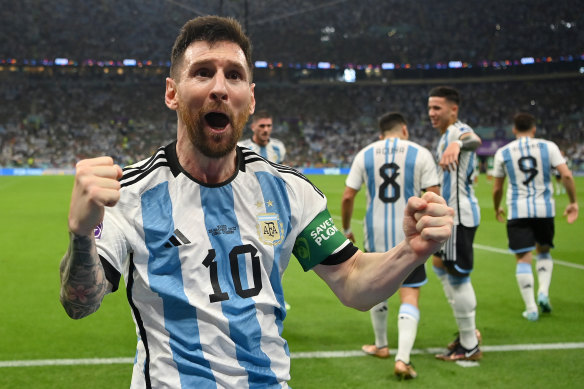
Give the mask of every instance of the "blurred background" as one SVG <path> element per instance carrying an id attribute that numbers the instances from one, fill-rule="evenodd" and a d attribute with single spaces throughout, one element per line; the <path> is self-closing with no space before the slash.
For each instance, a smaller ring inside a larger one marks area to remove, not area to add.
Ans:
<path id="1" fill-rule="evenodd" d="M 568 157 L 575 172 L 584 172 L 584 0 L 493 0 L 486 2 L 470 0 L 421 1 L 399 0 L 334 0 L 328 1 L 278 0 L 132 0 L 58 1 L 23 0 L 3 3 L 0 9 L 0 166 L 4 174 L 62 173 L 70 171 L 80 158 L 109 154 L 122 166 L 145 158 L 175 137 L 176 115 L 164 105 L 164 90 L 172 44 L 182 24 L 195 16 L 213 14 L 238 18 L 252 39 L 257 107 L 274 113 L 274 137 L 283 140 L 288 150 L 287 164 L 300 168 L 348 168 L 356 151 L 377 137 L 376 118 L 386 111 L 401 111 L 408 119 L 411 138 L 432 150 L 439 136 L 427 119 L 427 93 L 433 86 L 445 84 L 457 87 L 463 95 L 459 118 L 473 127 L 485 142 L 479 151 L 482 171 L 495 150 L 512 138 L 511 120 L 514 113 L 527 110 L 538 119 L 538 135 L 555 141 Z"/>

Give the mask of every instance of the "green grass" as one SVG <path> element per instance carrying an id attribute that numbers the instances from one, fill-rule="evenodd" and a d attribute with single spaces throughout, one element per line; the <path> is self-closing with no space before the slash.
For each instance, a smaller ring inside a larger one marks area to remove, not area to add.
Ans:
<path id="1" fill-rule="evenodd" d="M 69 320 L 58 300 L 58 265 L 67 244 L 66 220 L 73 177 L 0 177 L 0 361 L 32 360 L 39 359 L 133 357 L 135 350 L 135 331 L 123 289 L 108 296 L 98 313 L 79 321 Z M 411 356 L 420 377 L 412 382 L 398 383 L 393 376 L 393 360 L 380 360 L 368 357 L 293 359 L 291 386 L 295 388 L 373 388 L 389 386 L 431 387 L 435 388 L 472 385 L 493 388 L 507 387 L 560 388 L 577 387 L 584 379 L 584 348 L 567 350 L 486 352 L 480 366 L 467 368 L 435 360 L 428 352 Z M 584 285 L 584 271 L 556 263 L 551 290 L 553 313 L 532 324 L 521 317 L 523 305 L 515 280 L 515 263 L 513 255 L 475 249 L 475 270 L 472 277 L 478 300 L 477 324 L 483 335 L 485 347 L 497 345 L 584 342 Z M 289 342 L 291 352 L 359 350 L 360 346 L 373 340 L 369 314 L 344 307 L 321 280 L 312 272 L 304 273 L 294 258 L 284 277 L 286 300 L 293 306 L 286 319 L 284 335 Z M 128 388 L 131 375 L 131 364 L 115 365 L 19 367 L 0 367 L 0 388 Z M 438 281 L 428 265 L 429 283 L 422 288 L 420 304 L 421 317 L 415 349 L 424 349 L 446 346 L 456 329 L 453 317 Z M 482 210 L 482 221 L 475 240 L 477 244 L 502 249 L 506 248 L 505 226 L 495 221 L 490 194 L 491 185 L 482 175 L 476 188 Z M 559 215 L 556 219 L 556 248 L 552 252 L 554 258 L 584 266 L 584 250 L 581 243 L 584 215 L 573 225 L 568 225 Z M 344 176 L 312 176 L 312 180 L 328 195 L 330 210 L 340 225 L 340 197 L 344 187 Z M 389 336 L 392 348 L 396 347 L 396 312 L 400 300 L 395 296 L 390 299 Z M 359 243 L 362 236 L 360 220 L 364 211 L 364 191 L 357 198 L 353 227 Z M 560 216 L 567 202 L 566 196 L 556 196 L 557 210 Z M 579 198 L 584 198 L 584 178 L 578 178 Z"/>

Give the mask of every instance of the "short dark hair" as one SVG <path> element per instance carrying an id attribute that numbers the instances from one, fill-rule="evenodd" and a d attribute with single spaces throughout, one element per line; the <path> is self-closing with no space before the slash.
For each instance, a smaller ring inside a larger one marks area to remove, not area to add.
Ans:
<path id="1" fill-rule="evenodd" d="M 252 49 L 251 41 L 244 32 L 242 26 L 237 20 L 233 18 L 214 16 L 202 16 L 190 20 L 184 24 L 174 43 L 172 50 L 171 57 L 170 76 L 175 79 L 177 69 L 188 46 L 194 41 L 202 41 L 207 42 L 211 45 L 218 42 L 225 41 L 236 43 L 243 50 L 249 70 L 251 82 L 253 66 L 251 57 Z"/>
<path id="2" fill-rule="evenodd" d="M 408 125 L 403 115 L 397 112 L 390 112 L 386 113 L 379 117 L 378 122 L 381 133 L 393 131 L 397 125 Z"/>
<path id="3" fill-rule="evenodd" d="M 265 110 L 260 110 L 258 111 L 257 111 L 253 114 L 252 121 L 255 121 L 260 119 L 273 118 L 269 111 Z"/>
<path id="4" fill-rule="evenodd" d="M 457 89 L 449 86 L 439 86 L 432 89 L 429 93 L 429 97 L 441 97 L 460 106 L 461 101 L 460 94 Z"/>
<path id="5" fill-rule="evenodd" d="M 514 127 L 517 131 L 522 132 L 526 132 L 531 130 L 536 124 L 536 120 L 534 116 L 528 113 L 522 112 L 515 114 L 513 119 Z"/>

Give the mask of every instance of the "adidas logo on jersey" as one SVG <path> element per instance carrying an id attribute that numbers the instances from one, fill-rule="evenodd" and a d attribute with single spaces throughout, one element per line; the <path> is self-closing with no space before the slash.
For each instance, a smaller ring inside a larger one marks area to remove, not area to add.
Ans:
<path id="1" fill-rule="evenodd" d="M 169 248 L 173 246 L 177 247 L 182 245 L 192 243 L 177 229 L 175 229 L 174 233 L 164 245 L 164 247 L 165 247 Z"/>

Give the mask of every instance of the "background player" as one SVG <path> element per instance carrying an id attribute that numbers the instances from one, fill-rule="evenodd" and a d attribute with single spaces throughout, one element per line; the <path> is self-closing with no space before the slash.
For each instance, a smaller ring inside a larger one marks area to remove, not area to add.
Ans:
<path id="1" fill-rule="evenodd" d="M 552 311 L 549 296 L 553 265 L 550 249 L 553 245 L 555 208 L 555 202 L 553 194 L 553 170 L 558 171 L 570 201 L 564 213 L 568 223 L 572 223 L 577 219 L 579 211 L 576 196 L 575 183 L 571 172 L 557 145 L 550 141 L 535 138 L 536 122 L 534 117 L 527 113 L 519 113 L 514 116 L 513 131 L 517 139 L 497 150 L 495 155 L 493 197 L 495 216 L 501 222 L 505 222 L 505 212 L 501 205 L 505 177 L 510 176 L 506 194 L 508 211 L 507 222 L 507 230 L 509 249 L 514 252 L 517 260 L 516 277 L 520 292 L 525 304 L 523 315 L 529 322 L 538 320 L 539 314 L 534 295 L 534 278 L 532 268 L 532 250 L 536 249 L 538 284 L 537 303 L 544 314 Z"/>
<path id="2" fill-rule="evenodd" d="M 271 134 L 273 129 L 273 119 L 271 114 L 266 111 L 258 111 L 253 115 L 251 124 L 250 126 L 253 133 L 252 138 L 246 139 L 239 142 L 240 146 L 249 148 L 263 157 L 272 162 L 281 163 L 285 160 L 286 154 L 286 150 L 283 142 L 275 138 L 271 138 Z"/>
<path id="3" fill-rule="evenodd" d="M 441 135 L 437 148 L 441 193 L 447 202 L 455 211 L 455 223 L 451 237 L 443 246 L 439 253 L 433 257 L 433 268 L 442 283 L 445 294 L 452 308 L 459 332 L 458 337 L 448 345 L 448 353 L 435 355 L 438 358 L 446 361 L 469 360 L 479 360 L 482 356 L 479 346 L 480 334 L 476 329 L 476 295 L 470 279 L 474 261 L 473 246 L 474 237 L 480 221 L 480 209 L 473 187 L 475 173 L 476 155 L 474 151 L 480 146 L 481 140 L 468 125 L 459 120 L 460 95 L 456 89 L 446 86 L 441 86 L 430 90 L 428 102 L 428 113 L 432 126 L 438 130 Z"/>
<path id="4" fill-rule="evenodd" d="M 355 239 L 350 229 L 355 197 L 363 184 L 366 188 L 367 206 L 364 227 L 364 246 L 366 251 L 387 251 L 405 238 L 402 231 L 403 213 L 409 197 L 418 196 L 425 190 L 439 194 L 438 179 L 435 163 L 431 154 L 428 150 L 408 140 L 408 133 L 406 121 L 400 113 L 387 113 L 379 118 L 380 139 L 364 148 L 356 154 L 346 181 L 346 186 L 342 199 L 342 222 L 345 235 L 354 243 Z M 415 378 L 417 374 L 410 362 L 410 354 L 415 341 L 420 314 L 418 304 L 421 285 L 427 282 L 425 268 L 422 264 L 408 276 L 400 288 L 401 303 L 398 316 L 398 350 L 395 359 L 394 373 L 401 378 Z M 384 301 L 372 308 L 370 312 L 375 338 L 375 344 L 364 345 L 362 349 L 365 353 L 382 358 L 389 357 L 387 330 L 388 304 Z"/>

